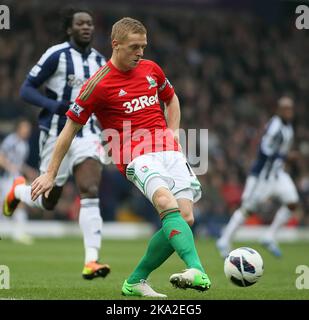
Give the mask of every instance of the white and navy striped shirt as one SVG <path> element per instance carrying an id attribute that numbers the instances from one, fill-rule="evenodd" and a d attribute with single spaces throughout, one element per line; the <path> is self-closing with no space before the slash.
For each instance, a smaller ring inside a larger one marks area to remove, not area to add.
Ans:
<path id="1" fill-rule="evenodd" d="M 78 95 L 81 88 L 85 81 L 99 69 L 103 65 L 106 63 L 105 59 L 99 52 L 92 48 L 87 53 L 81 53 L 68 42 L 66 42 L 53 46 L 46 51 L 29 73 L 27 80 L 36 87 L 40 86 L 44 83 L 47 97 L 58 101 L 67 101 L 72 103 Z M 55 136 L 59 135 L 66 121 L 66 116 L 58 115 L 53 113 L 49 110 L 43 109 L 40 114 L 39 119 L 39 125 L 42 130 L 47 131 L 50 135 Z M 95 119 L 93 115 L 77 136 L 87 135 L 87 132 L 97 133 L 101 132 L 95 127 L 94 123 Z"/>
<path id="2" fill-rule="evenodd" d="M 22 168 L 26 161 L 29 155 L 29 146 L 28 142 L 20 138 L 16 133 L 12 133 L 5 137 L 0 146 L 0 153 L 12 164 L 18 169 L 21 174 L 21 172 Z M 12 174 L 9 172 L 3 172 L 4 177 L 5 176 L 9 176 Z"/>
<path id="3" fill-rule="evenodd" d="M 251 169 L 251 175 L 258 176 L 267 179 L 271 176 L 275 176 L 279 171 L 284 169 L 284 162 L 287 155 L 293 143 L 294 133 L 293 127 L 290 123 L 286 123 L 278 116 L 273 116 L 267 124 L 266 127 L 265 132 L 261 140 L 259 147 L 257 159 Z"/>

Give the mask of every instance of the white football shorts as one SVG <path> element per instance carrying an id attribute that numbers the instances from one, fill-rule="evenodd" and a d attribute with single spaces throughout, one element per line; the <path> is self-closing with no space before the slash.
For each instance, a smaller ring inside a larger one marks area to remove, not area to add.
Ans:
<path id="1" fill-rule="evenodd" d="M 99 135 L 90 133 L 82 137 L 76 136 L 73 141 L 66 155 L 63 160 L 59 169 L 58 174 L 55 180 L 55 184 L 58 186 L 63 186 L 67 180 L 69 176 L 73 174 L 73 168 L 77 165 L 81 163 L 88 158 L 91 158 L 97 160 L 103 164 L 105 160 L 105 151 L 101 143 L 101 139 Z M 40 169 L 41 173 L 47 172 L 46 171 L 53 152 L 54 147 L 56 143 L 57 137 L 51 136 L 47 133 L 41 130 L 39 141 L 40 155 Z"/>
<path id="2" fill-rule="evenodd" d="M 126 170 L 126 175 L 129 180 L 134 183 L 141 192 L 152 202 L 152 198 L 155 191 L 160 187 L 167 187 L 172 192 L 176 199 L 184 198 L 196 202 L 201 198 L 201 186 L 196 176 L 187 162 L 183 153 L 176 151 L 164 151 L 160 152 L 149 153 L 139 156 L 129 163 Z M 166 183 L 165 185 L 159 184 L 155 185 L 151 184 L 151 188 L 148 189 L 149 181 L 155 177 L 159 177 L 162 179 L 155 179 L 158 181 L 162 180 Z"/>
<path id="3" fill-rule="evenodd" d="M 258 210 L 259 205 L 267 200 L 267 199 L 274 198 L 278 199 L 284 205 L 292 203 L 297 203 L 299 200 L 299 196 L 295 185 L 288 173 L 281 171 L 275 176 L 271 176 L 267 179 L 260 178 L 252 176 L 249 176 L 246 181 L 245 188 L 242 197 L 242 206 L 249 211 L 254 211 Z"/>

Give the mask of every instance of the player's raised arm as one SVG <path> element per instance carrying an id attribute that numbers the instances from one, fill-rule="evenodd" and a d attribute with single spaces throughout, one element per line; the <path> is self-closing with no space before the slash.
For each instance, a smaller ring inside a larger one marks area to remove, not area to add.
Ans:
<path id="1" fill-rule="evenodd" d="M 49 193 L 53 187 L 54 181 L 62 161 L 68 150 L 76 134 L 80 129 L 82 125 L 70 119 L 68 119 L 65 126 L 60 134 L 58 138 L 46 173 L 42 175 L 35 179 L 31 186 L 31 197 L 34 202 L 41 194 L 45 194 L 46 197 L 48 197 Z"/>

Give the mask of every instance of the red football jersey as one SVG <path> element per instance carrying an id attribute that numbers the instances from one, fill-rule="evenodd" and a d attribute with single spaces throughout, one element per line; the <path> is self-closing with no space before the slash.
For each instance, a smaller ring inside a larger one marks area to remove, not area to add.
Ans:
<path id="1" fill-rule="evenodd" d="M 85 124 L 92 113 L 95 114 L 104 130 L 105 138 L 110 137 L 112 149 L 113 159 L 121 172 L 125 174 L 126 165 L 132 161 L 135 157 L 145 153 L 172 150 L 179 150 L 178 145 L 175 141 L 172 132 L 168 129 L 164 115 L 160 105 L 159 99 L 165 102 L 170 101 L 174 94 L 174 90 L 160 67 L 152 61 L 142 59 L 135 68 L 127 72 L 123 72 L 117 69 L 110 61 L 96 72 L 83 86 L 79 95 L 67 113 L 67 116 L 74 121 L 81 124 Z"/>

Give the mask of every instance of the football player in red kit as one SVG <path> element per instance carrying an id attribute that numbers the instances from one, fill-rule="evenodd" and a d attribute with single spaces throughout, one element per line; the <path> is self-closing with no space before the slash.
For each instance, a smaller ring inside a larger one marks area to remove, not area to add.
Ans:
<path id="1" fill-rule="evenodd" d="M 67 113 L 68 119 L 65 127 L 59 137 L 46 173 L 35 180 L 32 185 L 32 194 L 33 200 L 43 193 L 49 193 L 61 162 L 78 130 L 86 123 L 91 114 L 95 114 L 103 128 L 112 136 L 111 142 L 114 161 L 120 170 L 152 203 L 157 210 L 162 222 L 162 228 L 154 234 L 150 241 L 146 252 L 131 275 L 123 282 L 122 295 L 133 296 L 166 297 L 166 295 L 158 293 L 152 289 L 146 281 L 150 273 L 166 261 L 175 251 L 187 266 L 185 271 L 171 275 L 170 282 L 175 286 L 181 288 L 190 288 L 203 291 L 210 288 L 211 283 L 202 265 L 195 247 L 193 235 L 190 227 L 193 223 L 193 205 L 201 196 L 200 184 L 181 151 L 178 142 L 178 133 L 180 118 L 180 110 L 178 98 L 162 70 L 155 62 L 142 59 L 147 43 L 146 30 L 142 23 L 131 18 L 123 18 L 113 25 L 111 37 L 113 51 L 111 59 L 90 78 L 83 87 L 79 95 Z M 160 106 L 160 100 L 164 102 L 166 108 L 167 120 Z"/>

